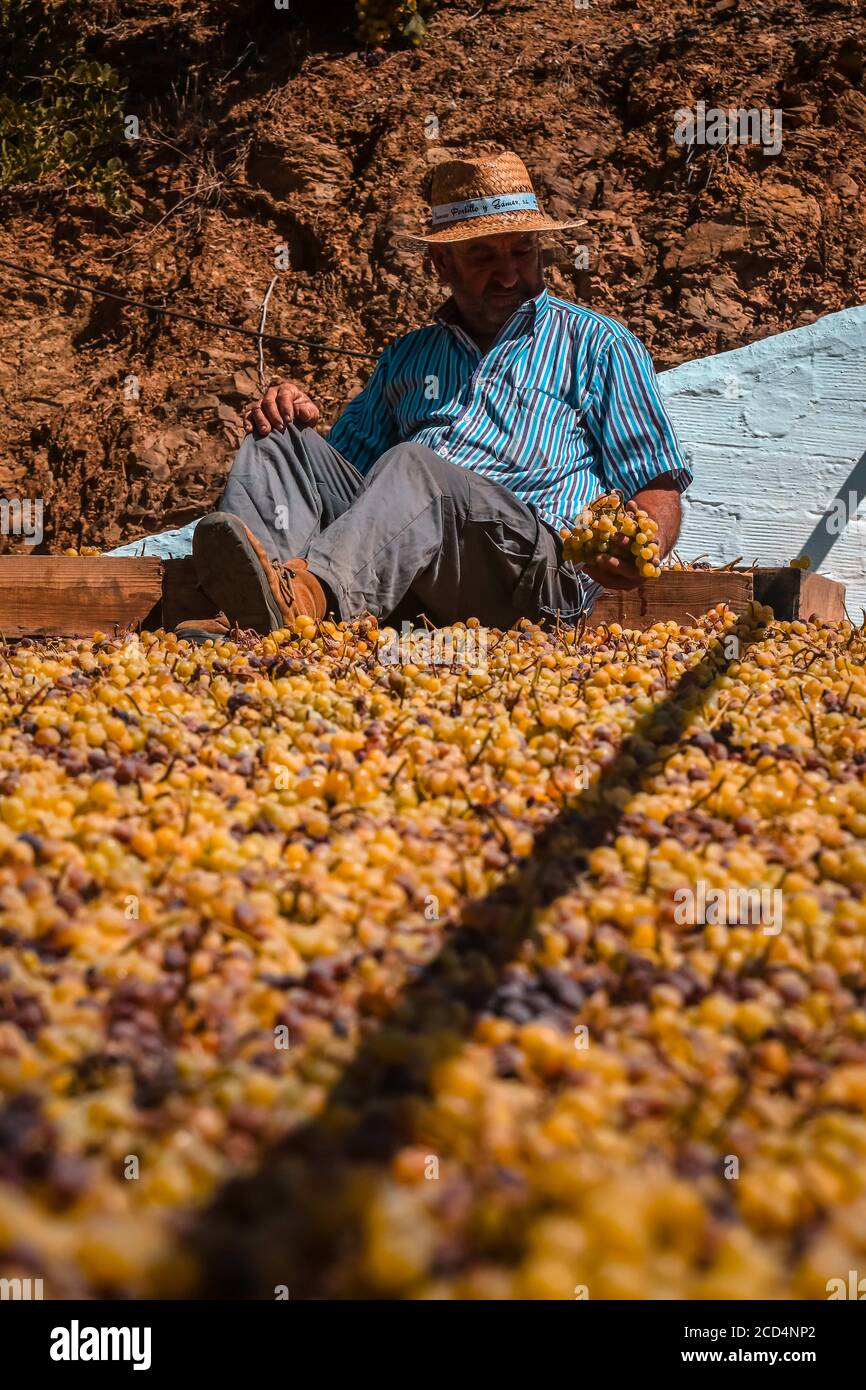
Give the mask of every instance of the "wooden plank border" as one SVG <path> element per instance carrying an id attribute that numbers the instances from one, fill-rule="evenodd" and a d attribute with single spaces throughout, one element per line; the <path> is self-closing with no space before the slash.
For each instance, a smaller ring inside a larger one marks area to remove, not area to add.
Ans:
<path id="1" fill-rule="evenodd" d="M 696 618 L 720 602 L 725 602 L 736 614 L 746 611 L 754 595 L 752 574 L 727 571 L 667 571 L 638 589 L 618 592 L 610 591 L 600 595 L 593 608 L 591 618 L 593 624 L 617 622 L 625 628 L 640 629 L 671 620 L 687 624 L 693 614 Z"/>
<path id="2" fill-rule="evenodd" d="M 163 563 L 156 558 L 40 556 L 0 556 L 0 630 L 6 637 L 33 636 L 89 636 L 97 629 L 113 635 L 115 631 L 146 624 L 162 599 Z"/>
<path id="3" fill-rule="evenodd" d="M 191 559 L 161 561 L 150 557 L 85 557 L 0 555 L 0 631 L 6 636 L 90 636 L 96 629 L 110 633 L 136 627 L 171 629 L 184 619 L 212 616 L 215 609 L 197 587 Z M 669 620 L 686 623 L 723 601 L 736 613 L 745 611 L 753 597 L 771 606 L 779 620 L 816 617 L 833 621 L 844 618 L 845 586 L 822 576 L 791 569 L 764 568 L 749 572 L 721 571 L 669 571 L 635 591 L 603 594 L 594 606 L 591 623 L 618 622 L 624 627 L 643 628 Z"/>

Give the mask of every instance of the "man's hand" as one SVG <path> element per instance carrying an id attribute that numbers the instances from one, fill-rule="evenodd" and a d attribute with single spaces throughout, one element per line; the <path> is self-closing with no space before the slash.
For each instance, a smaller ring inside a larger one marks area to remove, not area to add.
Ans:
<path id="1" fill-rule="evenodd" d="M 639 508 L 655 520 L 658 526 L 656 537 L 661 557 L 665 557 L 675 543 L 681 523 L 681 509 L 680 494 L 671 482 L 671 474 L 661 476 L 635 494 L 627 506 L 630 511 Z M 582 566 L 589 577 L 607 589 L 624 590 L 636 588 L 644 581 L 629 550 L 627 541 L 623 538 L 606 556 L 599 557 L 593 564 Z"/>
<path id="2" fill-rule="evenodd" d="M 638 587 L 643 581 L 636 568 L 633 561 L 627 554 L 622 557 L 611 554 L 599 558 L 592 566 L 583 564 L 583 569 L 592 580 L 609 590 L 630 590 Z"/>
<path id="3" fill-rule="evenodd" d="M 268 389 L 258 406 L 253 407 L 245 418 L 244 427 L 247 434 L 255 430 L 258 435 L 267 436 L 274 427 L 281 433 L 286 424 L 294 423 L 298 428 L 315 425 L 320 417 L 320 411 L 299 385 L 292 382 L 284 382 Z"/>
<path id="4" fill-rule="evenodd" d="M 637 569 L 635 560 L 631 553 L 628 540 L 624 537 L 616 537 L 608 553 L 597 557 L 591 565 L 584 563 L 583 568 L 590 578 L 609 590 L 627 590 L 635 588 L 643 581 Z M 633 501 L 626 504 L 628 510 L 636 510 Z"/>

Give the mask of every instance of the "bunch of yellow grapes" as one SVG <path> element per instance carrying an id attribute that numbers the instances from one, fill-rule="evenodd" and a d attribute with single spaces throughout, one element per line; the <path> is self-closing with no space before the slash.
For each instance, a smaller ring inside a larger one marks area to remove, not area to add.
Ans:
<path id="1" fill-rule="evenodd" d="M 401 34 L 416 46 L 421 42 L 426 29 L 421 12 L 430 13 L 435 7 L 434 0 L 357 0 L 358 28 L 359 37 L 364 43 L 379 44 L 387 43 L 391 38 Z"/>
<path id="2" fill-rule="evenodd" d="M 642 578 L 656 578 L 661 572 L 659 564 L 660 554 L 658 545 L 654 538 L 657 532 L 657 523 L 634 503 L 626 503 L 618 493 L 603 494 L 581 513 L 573 530 L 563 529 L 560 533 L 564 541 L 563 553 L 565 559 L 577 563 L 590 564 L 601 556 L 622 554 L 622 543 L 626 542 L 628 550 Z"/>

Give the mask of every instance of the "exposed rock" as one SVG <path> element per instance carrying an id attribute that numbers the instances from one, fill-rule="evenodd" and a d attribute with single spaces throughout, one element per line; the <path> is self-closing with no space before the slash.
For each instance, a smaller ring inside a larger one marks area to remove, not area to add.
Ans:
<path id="1" fill-rule="evenodd" d="M 744 250 L 749 244 L 749 233 L 746 227 L 730 222 L 710 220 L 694 224 L 688 229 L 679 244 L 668 252 L 663 263 L 665 270 L 681 270 L 694 266 L 704 266 L 727 253 Z"/>
<path id="2" fill-rule="evenodd" d="M 335 201 L 348 184 L 352 174 L 352 160 L 339 147 L 310 134 L 293 135 L 290 143 L 267 137 L 260 138 L 250 155 L 247 165 L 247 175 L 250 182 L 263 188 L 279 201 L 293 194 L 298 193 L 315 203 L 330 203 Z"/>
<path id="3" fill-rule="evenodd" d="M 820 227 L 822 219 L 821 208 L 816 198 L 803 192 L 792 184 L 771 180 L 763 180 L 757 187 L 751 190 L 744 203 L 744 210 L 750 221 L 758 222 L 765 228 L 782 232 L 788 232 L 804 225 L 813 228 Z"/>

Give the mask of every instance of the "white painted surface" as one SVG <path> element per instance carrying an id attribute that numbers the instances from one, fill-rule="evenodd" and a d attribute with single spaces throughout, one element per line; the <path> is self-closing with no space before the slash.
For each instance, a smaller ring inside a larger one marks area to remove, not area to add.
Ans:
<path id="1" fill-rule="evenodd" d="M 182 527 L 143 537 L 107 552 L 110 556 L 149 556 L 164 559 L 189 557 L 192 552 L 192 534 L 198 518 Z"/>
<path id="2" fill-rule="evenodd" d="M 696 480 L 684 497 L 684 524 L 677 550 L 686 560 L 706 551 L 712 563 L 725 563 L 742 554 L 746 563 L 783 564 L 803 553 L 810 557 L 813 569 L 846 583 L 848 612 L 858 621 L 866 601 L 866 309 L 865 305 L 828 315 L 811 324 L 716 356 L 695 360 L 658 374 L 661 391 Z M 855 503 L 843 525 L 834 527 L 841 510 L 833 501 L 851 494 Z"/>

